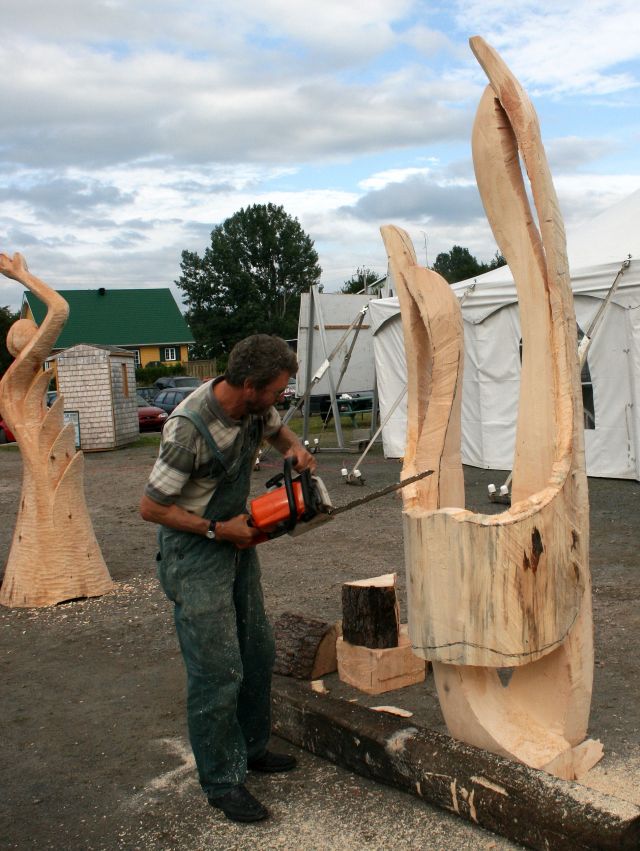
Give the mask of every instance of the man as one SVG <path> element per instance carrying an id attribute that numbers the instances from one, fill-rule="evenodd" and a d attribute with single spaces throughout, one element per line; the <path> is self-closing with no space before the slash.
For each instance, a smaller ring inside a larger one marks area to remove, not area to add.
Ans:
<path id="1" fill-rule="evenodd" d="M 274 405 L 297 370 L 296 356 L 283 340 L 259 333 L 240 342 L 232 349 L 225 374 L 198 388 L 174 410 L 164 427 L 159 455 L 152 471 L 140 505 L 143 519 L 160 524 L 158 577 L 166 594 L 175 603 L 175 623 L 187 672 L 187 712 L 189 733 L 201 784 L 212 806 L 219 808 L 231 820 L 247 822 L 268 818 L 269 812 L 244 787 L 247 768 L 264 772 L 287 771 L 295 766 L 295 758 L 269 752 L 271 675 L 274 658 L 274 641 L 264 610 L 259 563 L 255 548 L 259 532 L 249 525 L 246 505 L 255 458 L 261 441 L 266 438 L 284 457 L 294 457 L 296 470 L 315 469 L 315 460 L 289 428 L 282 424 Z"/>

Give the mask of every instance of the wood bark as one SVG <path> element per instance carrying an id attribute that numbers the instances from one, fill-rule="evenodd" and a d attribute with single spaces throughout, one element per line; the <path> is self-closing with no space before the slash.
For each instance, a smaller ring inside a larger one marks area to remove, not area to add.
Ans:
<path id="1" fill-rule="evenodd" d="M 340 624 L 327 622 L 287 611 L 281 615 L 274 624 L 274 633 L 276 652 L 274 673 L 301 679 L 315 679 L 337 670 L 336 651 L 336 642 L 340 632 Z"/>
<path id="2" fill-rule="evenodd" d="M 416 652 L 431 660 L 443 714 L 452 736 L 570 779 L 587 770 L 603 754 L 599 743 L 584 743 L 590 705 L 593 663 L 591 605 L 588 560 L 588 504 L 583 445 L 581 399 L 574 315 L 562 220 L 542 145 L 536 114 L 524 91 L 496 53 L 478 37 L 470 42 L 491 83 L 480 102 L 473 134 L 473 149 L 478 185 L 494 235 L 513 272 L 521 308 L 523 360 L 511 507 L 501 515 L 474 514 L 464 510 L 459 449 L 462 331 L 459 308 L 444 291 L 444 281 L 418 267 L 408 236 L 395 227 L 382 230 L 401 306 L 408 374 L 408 437 L 403 476 L 430 468 L 438 471 L 423 487 L 411 486 L 403 492 L 410 637 Z M 529 175 L 540 231 L 530 210 L 519 164 L 521 156 Z M 506 666 L 511 674 L 505 685 L 497 671 Z"/>
<path id="3" fill-rule="evenodd" d="M 410 721 L 370 710 L 362 706 L 315 693 L 301 683 L 275 677 L 272 690 L 272 719 L 274 732 L 295 744 L 361 775 L 396 787 L 522 844 L 541 851 L 576 851 L 580 849 L 600 849 L 608 851 L 636 851 L 640 842 L 640 808 L 626 801 L 571 782 L 564 781 L 414 724 Z"/>
<path id="4" fill-rule="evenodd" d="M 83 479 L 83 454 L 75 449 L 74 426 L 63 422 L 63 398 L 59 395 L 50 409 L 43 400 L 52 374 L 42 366 L 66 321 L 69 306 L 56 292 L 30 273 L 22 256 L 16 253 L 12 258 L 0 253 L 0 272 L 22 283 L 47 305 L 47 313 L 40 327 L 30 320 L 20 319 L 10 327 L 6 345 L 15 359 L 0 381 L 0 411 L 16 438 L 23 460 L 23 486 L 13 539 L 0 592 L 0 604 L 21 607 L 50 605 L 67 600 L 100 595 L 110 590 L 113 585 L 96 539 L 85 501 Z"/>
<path id="5" fill-rule="evenodd" d="M 393 648 L 398 646 L 399 626 L 399 609 L 396 592 L 396 574 L 388 574 L 380 577 L 345 583 L 342 587 L 342 631 L 344 640 L 352 644 L 374 649 Z"/>

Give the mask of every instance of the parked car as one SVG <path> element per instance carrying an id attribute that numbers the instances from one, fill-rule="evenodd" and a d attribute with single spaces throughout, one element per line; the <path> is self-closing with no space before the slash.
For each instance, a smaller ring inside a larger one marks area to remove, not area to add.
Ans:
<path id="1" fill-rule="evenodd" d="M 57 391 L 47 391 L 45 399 L 47 407 L 51 407 L 55 401 L 57 397 Z"/>
<path id="2" fill-rule="evenodd" d="M 339 414 L 351 417 L 352 421 L 357 413 L 366 413 L 371 412 L 373 400 L 373 391 L 360 391 L 356 392 L 350 392 L 338 393 L 337 399 Z M 310 414 L 320 414 L 323 418 L 332 417 L 331 398 L 329 394 L 324 395 L 312 395 L 310 399 Z"/>
<path id="3" fill-rule="evenodd" d="M 15 438 L 13 434 L 5 423 L 1 418 L 0 421 L 0 444 L 7 444 L 5 443 L 15 442 Z"/>
<path id="4" fill-rule="evenodd" d="M 174 387 L 191 387 L 193 388 L 202 384 L 202 380 L 192 376 L 162 376 L 155 381 L 153 386 L 158 390 Z"/>
<path id="5" fill-rule="evenodd" d="M 163 409 L 154 405 L 149 405 L 147 401 L 139 392 L 137 395 L 138 413 L 139 427 L 140 432 L 153 431 L 161 431 L 164 424 L 168 417 L 168 413 Z"/>
<path id="6" fill-rule="evenodd" d="M 294 403 L 296 398 L 296 378 L 292 376 L 289 380 L 284 392 L 282 400 L 276 403 L 276 408 L 286 409 L 290 407 L 290 405 Z"/>
<path id="7" fill-rule="evenodd" d="M 148 403 L 152 403 L 155 397 L 159 393 L 158 388 L 151 386 L 146 386 L 142 387 L 137 387 L 136 392 L 145 399 Z"/>
<path id="8" fill-rule="evenodd" d="M 154 400 L 154 405 L 162 409 L 168 414 L 172 413 L 176 406 L 181 402 L 197 388 L 192 386 L 190 387 L 182 387 L 168 388 L 160 391 Z"/>

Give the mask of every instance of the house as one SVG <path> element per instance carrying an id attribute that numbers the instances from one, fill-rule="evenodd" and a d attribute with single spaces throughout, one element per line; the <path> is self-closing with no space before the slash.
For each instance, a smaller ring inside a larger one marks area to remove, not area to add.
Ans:
<path id="1" fill-rule="evenodd" d="M 96 290 L 59 290 L 58 293 L 69 303 L 69 317 L 52 350 L 53 354 L 78 344 L 88 344 L 100 346 L 116 346 L 133 352 L 136 367 L 159 362 L 168 365 L 188 362 L 188 346 L 194 343 L 194 338 L 169 288 L 107 289 L 102 287 Z M 30 318 L 40 325 L 46 314 L 46 306 L 32 292 L 25 292 L 21 309 L 21 318 Z"/>

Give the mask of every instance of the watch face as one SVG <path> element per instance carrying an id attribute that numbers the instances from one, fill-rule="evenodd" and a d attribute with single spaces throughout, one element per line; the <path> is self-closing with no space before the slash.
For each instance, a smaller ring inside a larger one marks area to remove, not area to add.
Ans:
<path id="1" fill-rule="evenodd" d="M 210 530 L 207 531 L 206 536 L 207 538 L 212 540 L 215 539 L 215 535 L 214 531 L 210 529 Z"/>

